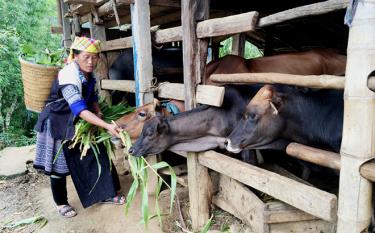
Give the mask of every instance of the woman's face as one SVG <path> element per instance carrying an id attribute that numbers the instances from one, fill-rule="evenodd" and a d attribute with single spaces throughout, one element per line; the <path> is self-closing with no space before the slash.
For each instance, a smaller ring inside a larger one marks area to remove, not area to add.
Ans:
<path id="1" fill-rule="evenodd" d="M 99 57 L 99 55 L 95 53 L 85 52 L 87 51 L 82 51 L 80 54 L 76 55 L 75 54 L 75 59 L 80 67 L 81 70 L 86 73 L 92 73 L 95 68 L 97 64 Z"/>

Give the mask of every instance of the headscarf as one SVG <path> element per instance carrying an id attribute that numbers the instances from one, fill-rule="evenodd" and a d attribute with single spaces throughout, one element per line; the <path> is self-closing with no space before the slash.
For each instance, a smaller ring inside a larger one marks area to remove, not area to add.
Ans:
<path id="1" fill-rule="evenodd" d="M 100 44 L 100 40 L 96 40 L 91 38 L 83 37 L 75 37 L 74 41 L 71 46 L 70 49 L 70 53 L 68 58 L 67 63 L 70 63 L 73 59 L 73 49 L 81 51 L 84 51 L 92 53 L 100 53 L 101 51 Z"/>

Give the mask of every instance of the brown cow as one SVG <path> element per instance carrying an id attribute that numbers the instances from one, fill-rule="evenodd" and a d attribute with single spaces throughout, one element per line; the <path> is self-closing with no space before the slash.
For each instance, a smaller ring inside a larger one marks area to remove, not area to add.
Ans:
<path id="1" fill-rule="evenodd" d="M 117 120 L 116 119 L 116 124 L 127 132 L 128 132 L 130 137 L 132 141 L 135 141 L 140 135 L 143 128 L 144 122 L 155 116 L 157 111 L 162 116 L 168 116 L 172 115 L 167 109 L 161 106 L 160 101 L 154 98 L 154 102 L 145 105 L 137 108 L 135 112 L 126 115 Z M 180 112 L 185 112 L 184 106 L 184 102 L 175 100 L 168 101 L 173 104 L 178 108 Z"/>
<path id="2" fill-rule="evenodd" d="M 302 75 L 315 75 L 320 74 L 341 75 L 345 75 L 346 61 L 346 56 L 342 55 L 331 49 L 315 49 L 305 52 L 300 52 L 288 53 L 251 59 L 245 59 L 239 56 L 233 55 L 228 55 L 218 60 L 209 63 L 206 68 L 205 83 L 211 85 L 219 85 L 213 82 L 208 78 L 212 74 L 250 73 L 258 73 L 269 72 Z"/>

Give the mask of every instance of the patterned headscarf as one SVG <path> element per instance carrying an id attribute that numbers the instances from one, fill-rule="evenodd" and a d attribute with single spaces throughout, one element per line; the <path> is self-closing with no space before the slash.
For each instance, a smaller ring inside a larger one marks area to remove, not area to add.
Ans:
<path id="1" fill-rule="evenodd" d="M 91 38 L 83 37 L 75 37 L 75 39 L 70 48 L 70 53 L 68 58 L 67 63 L 70 63 L 73 59 L 73 49 L 81 51 L 84 51 L 92 53 L 100 53 L 101 50 L 100 45 L 100 40 L 96 40 Z"/>

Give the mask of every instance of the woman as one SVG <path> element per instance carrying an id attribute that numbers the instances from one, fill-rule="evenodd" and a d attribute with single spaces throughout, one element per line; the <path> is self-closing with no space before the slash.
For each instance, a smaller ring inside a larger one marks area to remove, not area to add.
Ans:
<path id="1" fill-rule="evenodd" d="M 105 150 L 101 146 L 99 158 L 101 166 L 101 175 L 99 180 L 96 160 L 94 155 L 89 153 L 81 160 L 80 157 L 80 152 L 78 148 L 69 148 L 69 142 L 63 144 L 63 149 L 54 162 L 55 157 L 64 140 L 70 140 L 74 135 L 74 123 L 80 118 L 90 123 L 106 129 L 114 136 L 118 136 L 118 128 L 113 124 L 109 124 L 101 119 L 102 114 L 98 104 L 98 97 L 95 88 L 95 79 L 93 72 L 97 64 L 99 58 L 100 46 L 100 41 L 84 37 L 76 37 L 71 47 L 68 63 L 59 73 L 57 78 L 52 86 L 50 96 L 46 102 L 46 106 L 41 113 L 35 128 L 37 132 L 37 140 L 36 157 L 34 163 L 35 168 L 44 170 L 45 174 L 50 175 L 52 194 L 58 210 L 61 216 L 66 217 L 72 217 L 77 214 L 74 208 L 69 205 L 67 197 L 66 176 L 71 175 L 82 204 L 85 208 L 95 203 L 105 200 L 106 203 L 122 204 L 126 201 L 124 196 L 116 192 L 120 190 L 119 180 L 114 165 L 110 170 L 110 164 Z"/>

